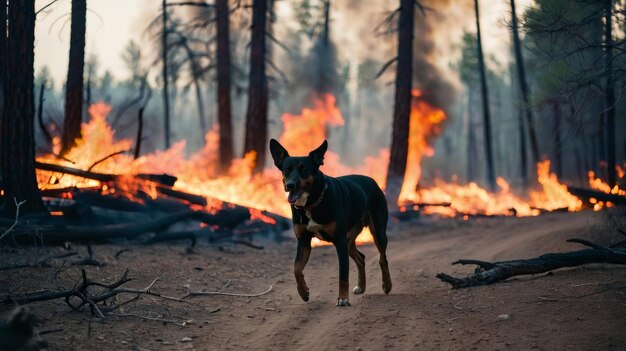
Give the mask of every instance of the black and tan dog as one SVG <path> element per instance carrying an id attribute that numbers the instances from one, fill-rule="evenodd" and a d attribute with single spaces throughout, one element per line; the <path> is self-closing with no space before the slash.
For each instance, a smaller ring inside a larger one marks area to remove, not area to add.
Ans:
<path id="1" fill-rule="evenodd" d="M 358 285 L 352 290 L 356 294 L 363 294 L 366 288 L 365 257 L 356 247 L 355 240 L 365 225 L 369 227 L 380 255 L 379 262 L 382 270 L 383 290 L 387 295 L 391 290 L 392 286 L 386 257 L 388 209 L 384 193 L 372 178 L 359 175 L 351 175 L 334 178 L 324 175 L 320 170 L 328 145 L 326 140 L 306 157 L 290 157 L 286 149 L 273 138 L 270 142 L 270 150 L 275 164 L 282 172 L 285 191 L 289 193 L 288 200 L 291 205 L 294 231 L 298 241 L 294 270 L 298 293 L 305 302 L 309 300 L 309 292 L 303 273 L 311 252 L 311 240 L 313 236 L 325 241 L 333 243 L 337 251 L 339 262 L 339 292 L 336 305 L 341 306 L 349 306 L 349 255 L 358 267 Z"/>

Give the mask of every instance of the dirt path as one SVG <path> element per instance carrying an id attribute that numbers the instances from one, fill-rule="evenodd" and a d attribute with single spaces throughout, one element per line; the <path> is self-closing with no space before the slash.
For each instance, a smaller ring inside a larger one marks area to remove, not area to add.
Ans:
<path id="1" fill-rule="evenodd" d="M 388 255 L 394 287 L 390 296 L 383 295 L 376 248 L 364 245 L 368 283 L 366 294 L 359 296 L 351 295 L 351 307 L 334 307 L 337 290 L 337 260 L 333 247 L 315 248 L 304 274 L 311 290 L 310 302 L 305 303 L 298 297 L 292 275 L 294 243 L 285 243 L 257 251 L 242 247 L 199 248 L 194 255 L 185 253 L 182 245 L 135 247 L 116 261 L 113 257 L 119 246 L 96 247 L 98 257 L 109 262 L 106 267 L 89 269 L 90 276 L 112 277 L 129 267 L 133 276 L 138 278 L 132 286 L 143 287 L 158 275 L 162 280 L 155 289 L 176 296 L 184 294 L 184 284 L 196 289 L 216 290 L 232 279 L 225 292 L 259 292 L 274 284 L 273 292 L 258 298 L 224 297 L 199 297 L 185 304 L 146 298 L 122 313 L 136 316 L 110 317 L 103 323 L 92 323 L 88 336 L 88 311 L 66 314 L 64 304 L 41 303 L 32 306 L 43 322 L 39 329 L 63 328 L 62 332 L 45 335 L 55 349 L 198 349 L 380 350 L 385 348 L 402 349 L 516 349 L 581 349 L 585 350 L 622 349 L 626 348 L 626 268 L 604 265 L 595 265 L 557 271 L 553 275 L 519 279 L 487 287 L 453 290 L 433 277 L 439 272 L 466 274 L 472 268 L 449 266 L 457 257 L 494 260 L 536 256 L 548 251 L 564 251 L 578 248 L 564 241 L 572 236 L 597 240 L 607 237 L 599 231 L 602 215 L 585 212 L 574 214 L 556 214 L 526 219 L 492 219 L 475 222 L 444 221 L 396 230 L 391 233 Z M 2 273 L 0 286 L 22 286 L 29 289 L 49 286 L 53 268 Z M 141 319 L 137 315 L 186 321 L 185 326 Z M 67 268 L 59 276 L 58 281 L 73 281 L 78 271 Z M 351 283 L 356 282 L 356 269 L 351 262 Z M 185 337 L 191 338 L 191 342 L 180 342 Z"/>

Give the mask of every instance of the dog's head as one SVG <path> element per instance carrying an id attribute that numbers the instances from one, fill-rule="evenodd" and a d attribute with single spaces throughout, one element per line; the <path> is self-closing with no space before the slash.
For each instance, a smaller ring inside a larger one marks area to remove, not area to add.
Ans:
<path id="1" fill-rule="evenodd" d="M 277 168 L 282 172 L 285 191 L 289 193 L 288 200 L 290 204 L 298 206 L 303 206 L 305 205 L 314 183 L 315 177 L 319 172 L 319 168 L 323 163 L 324 155 L 327 150 L 328 144 L 326 140 L 316 149 L 310 152 L 308 156 L 300 157 L 291 157 L 286 149 L 275 139 L 270 139 L 270 149 L 272 157 Z"/>

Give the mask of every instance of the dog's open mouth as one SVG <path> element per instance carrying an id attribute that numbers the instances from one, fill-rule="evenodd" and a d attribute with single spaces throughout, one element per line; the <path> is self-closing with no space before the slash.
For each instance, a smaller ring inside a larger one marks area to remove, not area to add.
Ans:
<path id="1" fill-rule="evenodd" d="M 301 189 L 299 190 L 294 190 L 289 192 L 288 197 L 288 202 L 291 204 L 295 204 L 300 198 L 303 194 L 304 192 L 305 191 Z"/>

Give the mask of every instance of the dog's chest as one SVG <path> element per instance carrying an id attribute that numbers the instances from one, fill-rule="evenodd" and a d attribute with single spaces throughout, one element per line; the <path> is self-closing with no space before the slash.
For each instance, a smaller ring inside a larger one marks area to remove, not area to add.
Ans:
<path id="1" fill-rule="evenodd" d="M 318 223 L 313 219 L 312 214 L 308 211 L 306 211 L 306 215 L 308 219 L 307 230 L 314 234 L 318 239 L 326 241 L 331 241 L 335 233 L 336 227 L 336 220 L 326 224 L 322 224 Z"/>

